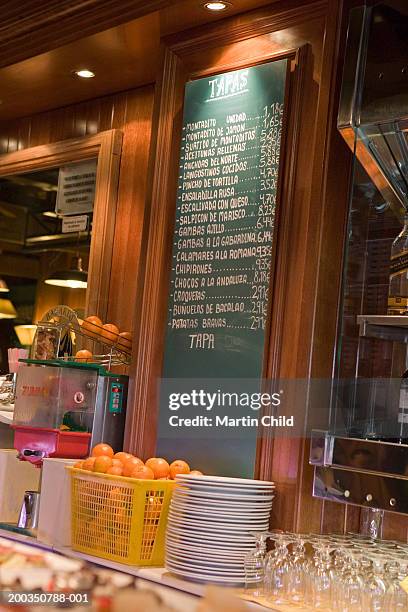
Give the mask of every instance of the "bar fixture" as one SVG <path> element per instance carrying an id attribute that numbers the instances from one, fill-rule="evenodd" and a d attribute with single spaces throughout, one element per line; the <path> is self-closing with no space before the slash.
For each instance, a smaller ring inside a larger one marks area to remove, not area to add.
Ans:
<path id="1" fill-rule="evenodd" d="M 92 71 L 88 69 L 81 69 L 73 72 L 78 77 L 84 79 L 90 79 L 95 77 L 95 73 Z"/>
<path id="2" fill-rule="evenodd" d="M 56 271 L 50 274 L 48 278 L 44 280 L 45 284 L 66 288 L 77 289 L 87 289 L 87 279 L 88 275 L 87 272 L 82 269 L 82 259 L 77 257 L 76 266 L 69 270 Z"/>
<path id="3" fill-rule="evenodd" d="M 28 324 L 21 324 L 23 325 L 18 325 L 14 327 L 16 334 L 21 345 L 26 346 L 31 346 L 33 342 L 37 326 Z"/>
<path id="4" fill-rule="evenodd" d="M 5 293 L 9 292 L 9 288 L 4 280 L 5 279 L 0 278 L 0 293 Z"/>
<path id="5" fill-rule="evenodd" d="M 214 2 L 208 2 L 204 4 L 204 7 L 209 11 L 216 12 L 220 12 L 226 10 L 230 5 L 229 3 L 221 1 L 216 1 Z"/>
<path id="6" fill-rule="evenodd" d="M 10 300 L 6 299 L 0 299 L 0 319 L 13 319 L 17 317 L 17 312 L 14 306 Z"/>

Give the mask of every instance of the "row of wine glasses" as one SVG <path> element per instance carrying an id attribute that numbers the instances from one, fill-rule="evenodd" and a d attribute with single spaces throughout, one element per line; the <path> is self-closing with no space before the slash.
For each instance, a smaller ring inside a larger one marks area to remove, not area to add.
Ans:
<path id="1" fill-rule="evenodd" d="M 408 545 L 392 541 L 376 540 L 357 534 L 335 535 L 299 534 L 277 531 L 251 532 L 255 539 L 255 548 L 245 557 L 246 594 L 253 597 L 264 598 L 277 605 L 300 605 L 319 610 L 335 610 L 341 612 L 387 612 L 408 611 L 408 594 L 400 584 L 408 575 Z M 267 540 L 273 541 L 273 547 L 267 552 Z"/>

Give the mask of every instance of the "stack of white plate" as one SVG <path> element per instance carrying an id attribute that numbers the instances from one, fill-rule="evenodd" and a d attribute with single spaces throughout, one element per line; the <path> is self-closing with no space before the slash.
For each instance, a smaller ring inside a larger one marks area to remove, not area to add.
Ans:
<path id="1" fill-rule="evenodd" d="M 209 476 L 179 475 L 176 479 L 178 485 L 175 489 L 171 502 L 166 535 L 166 568 L 171 572 L 184 578 L 200 582 L 209 582 L 233 584 L 241 584 L 245 582 L 244 558 L 254 547 L 255 539 L 251 532 L 258 531 L 268 531 L 269 521 L 275 487 L 273 482 L 244 479 Z"/>

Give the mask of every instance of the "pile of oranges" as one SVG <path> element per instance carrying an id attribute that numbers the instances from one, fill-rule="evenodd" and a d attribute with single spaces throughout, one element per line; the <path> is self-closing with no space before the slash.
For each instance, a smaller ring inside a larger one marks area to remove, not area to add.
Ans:
<path id="1" fill-rule="evenodd" d="M 179 459 L 174 461 L 170 464 L 163 458 L 150 458 L 145 462 L 131 454 L 126 452 L 117 452 L 116 454 L 110 445 L 103 443 L 99 443 L 92 450 L 91 456 L 84 460 L 81 460 L 75 463 L 74 468 L 85 470 L 97 473 L 128 477 L 139 479 L 174 480 L 178 474 L 183 474 L 202 475 L 202 472 L 195 470 L 190 470 L 190 466 L 184 461 Z"/>

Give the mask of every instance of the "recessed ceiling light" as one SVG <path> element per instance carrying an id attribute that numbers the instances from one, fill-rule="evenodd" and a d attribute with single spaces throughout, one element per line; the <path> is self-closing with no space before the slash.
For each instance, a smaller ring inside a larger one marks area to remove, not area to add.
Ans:
<path id="1" fill-rule="evenodd" d="M 82 70 L 74 71 L 74 73 L 75 75 L 81 78 L 88 79 L 95 77 L 95 73 L 87 69 L 80 69 Z"/>
<path id="2" fill-rule="evenodd" d="M 207 10 L 215 12 L 219 12 L 227 9 L 230 5 L 228 2 L 220 1 L 215 1 L 211 2 L 207 2 L 203 5 Z"/>

